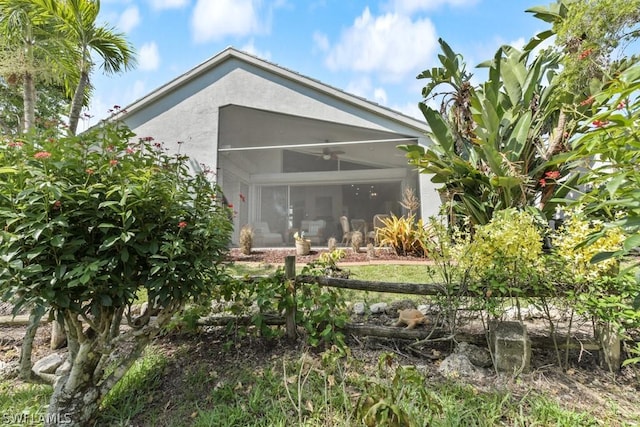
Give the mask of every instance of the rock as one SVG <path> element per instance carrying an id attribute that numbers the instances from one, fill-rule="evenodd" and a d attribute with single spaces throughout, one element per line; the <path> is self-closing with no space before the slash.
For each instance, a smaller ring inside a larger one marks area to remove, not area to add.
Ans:
<path id="1" fill-rule="evenodd" d="M 366 305 L 362 302 L 355 302 L 353 306 L 353 310 L 354 314 L 359 315 L 363 315 L 365 312 Z"/>
<path id="2" fill-rule="evenodd" d="M 71 367 L 71 363 L 68 358 L 65 357 L 65 359 L 63 363 L 56 369 L 55 374 L 57 376 L 61 376 L 66 373 L 70 371 Z"/>
<path id="3" fill-rule="evenodd" d="M 6 362 L 0 361 L 0 380 L 6 380 L 17 377 L 19 373 L 20 369 L 19 363 L 18 361 Z"/>
<path id="4" fill-rule="evenodd" d="M 417 309 L 426 315 L 429 314 L 438 314 L 441 310 L 441 309 L 438 305 L 434 304 L 420 304 L 422 305 L 418 305 Z"/>
<path id="5" fill-rule="evenodd" d="M 495 359 L 495 367 L 497 371 L 513 375 L 517 375 L 524 372 L 528 372 L 530 367 L 531 351 L 531 342 L 528 336 L 526 326 L 518 322 L 501 321 L 501 322 L 494 321 L 489 324 L 490 332 L 491 342 Z"/>
<path id="6" fill-rule="evenodd" d="M 389 313 L 396 315 L 399 310 L 411 309 L 415 309 L 416 308 L 415 304 L 412 300 L 408 299 L 402 299 L 404 300 L 400 300 L 392 301 L 389 305 L 388 307 Z"/>
<path id="7" fill-rule="evenodd" d="M 55 373 L 57 368 L 61 366 L 65 359 L 58 353 L 53 353 L 37 361 L 33 364 L 32 369 L 36 374 L 44 373 L 47 374 L 51 374 Z"/>
<path id="8" fill-rule="evenodd" d="M 491 355 L 488 349 L 464 342 L 459 342 L 455 350 L 455 353 L 462 354 L 466 356 L 473 365 L 478 367 L 485 368 L 491 367 L 493 364 L 492 360 Z"/>
<path id="9" fill-rule="evenodd" d="M 370 312 L 373 314 L 382 314 L 387 312 L 388 304 L 384 302 L 379 302 L 381 303 L 376 303 L 371 305 L 370 308 Z"/>
<path id="10" fill-rule="evenodd" d="M 443 360 L 438 368 L 439 373 L 448 378 L 470 378 L 472 379 L 484 376 L 484 372 L 480 369 L 474 366 L 465 354 L 453 353 Z"/>

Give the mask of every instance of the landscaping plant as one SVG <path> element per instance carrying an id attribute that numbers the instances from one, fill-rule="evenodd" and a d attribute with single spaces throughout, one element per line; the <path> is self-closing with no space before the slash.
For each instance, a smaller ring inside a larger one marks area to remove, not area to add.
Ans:
<path id="1" fill-rule="evenodd" d="M 193 174 L 184 155 L 169 155 L 161 144 L 148 137 L 136 139 L 130 130 L 117 122 L 111 122 L 77 137 L 4 139 L 0 145 L 0 163 L 7 166 L 0 167 L 0 278 L 2 297 L 15 303 L 15 310 L 32 305 L 48 308 L 54 317 L 63 323 L 68 341 L 70 367 L 57 379 L 48 410 L 48 417 L 52 423 L 62 416 L 73 425 L 90 425 L 103 398 L 126 372 L 149 342 L 187 302 L 213 296 L 225 277 L 224 262 L 232 228 L 227 207 L 219 190 L 211 181 L 207 171 Z M 148 308 L 143 314 L 133 315 L 131 307 L 140 292 L 146 293 Z M 120 324 L 124 318 L 128 327 L 121 331 Z"/>

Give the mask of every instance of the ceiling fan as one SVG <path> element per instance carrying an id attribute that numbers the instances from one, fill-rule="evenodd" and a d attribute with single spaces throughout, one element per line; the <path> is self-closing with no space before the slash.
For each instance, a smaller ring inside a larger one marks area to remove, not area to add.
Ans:
<path id="1" fill-rule="evenodd" d="M 329 148 L 324 148 L 322 152 L 319 156 L 321 159 L 326 160 L 338 160 L 338 155 L 344 154 L 346 152 L 339 150 L 332 150 Z"/>

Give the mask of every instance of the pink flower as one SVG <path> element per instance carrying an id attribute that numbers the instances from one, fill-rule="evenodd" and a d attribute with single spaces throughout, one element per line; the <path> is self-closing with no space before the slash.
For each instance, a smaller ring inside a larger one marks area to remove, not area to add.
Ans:
<path id="1" fill-rule="evenodd" d="M 132 154 L 135 153 L 135 149 L 134 149 L 130 147 L 129 146 L 126 150 L 127 155 L 128 154 Z"/>
<path id="2" fill-rule="evenodd" d="M 545 187 L 546 185 L 546 180 L 543 178 L 539 180 L 539 183 L 541 187 Z"/>
<path id="3" fill-rule="evenodd" d="M 560 171 L 555 170 L 553 171 L 549 171 L 545 173 L 545 177 L 551 179 L 557 180 L 560 176 Z"/>
<path id="4" fill-rule="evenodd" d="M 89 175 L 90 175 L 94 174 L 94 170 L 92 168 L 88 168 L 84 171 Z"/>
<path id="5" fill-rule="evenodd" d="M 619 110 L 623 109 L 625 108 L 627 104 L 626 105 L 626 100 L 622 100 L 618 103 L 617 108 Z"/>
<path id="6" fill-rule="evenodd" d="M 116 166 L 118 164 L 118 160 L 114 159 L 110 160 L 109 164 L 112 166 Z"/>
<path id="7" fill-rule="evenodd" d="M 188 226 L 187 222 L 183 221 L 181 221 L 178 223 L 178 227 L 181 229 L 183 229 Z"/>
<path id="8" fill-rule="evenodd" d="M 11 142 L 7 145 L 10 147 L 15 148 L 21 148 L 24 144 L 24 143 L 20 141 L 15 141 L 17 142 Z"/>
<path id="9" fill-rule="evenodd" d="M 242 202 L 246 202 L 246 198 L 241 192 L 239 195 L 240 199 Z"/>
<path id="10" fill-rule="evenodd" d="M 608 121 L 604 120 L 594 120 L 592 123 L 595 127 L 599 128 L 603 127 L 608 124 Z"/>
<path id="11" fill-rule="evenodd" d="M 46 159 L 51 157 L 51 153 L 46 151 L 41 151 L 34 154 L 34 158 L 39 159 Z"/>

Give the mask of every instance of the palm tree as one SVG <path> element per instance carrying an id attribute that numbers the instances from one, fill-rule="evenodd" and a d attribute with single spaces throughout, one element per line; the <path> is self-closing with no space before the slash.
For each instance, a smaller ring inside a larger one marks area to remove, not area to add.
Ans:
<path id="1" fill-rule="evenodd" d="M 73 94 L 70 108 L 69 121 L 69 131 L 72 135 L 76 133 L 82 107 L 87 104 L 91 89 L 90 76 L 95 64 L 92 58 L 93 53 L 97 54 L 102 60 L 99 65 L 105 73 L 112 74 L 132 69 L 136 64 L 134 47 L 126 40 L 124 35 L 115 31 L 113 27 L 99 26 L 96 22 L 100 9 L 100 0 L 32 0 L 53 17 L 53 22 L 57 32 L 65 37 L 71 45 L 72 50 L 64 55 L 66 75 L 65 81 L 69 95 Z"/>
<path id="2" fill-rule="evenodd" d="M 51 48 L 51 44 L 56 39 L 52 36 L 53 32 L 47 26 L 47 21 L 45 17 L 35 12 L 35 6 L 31 1 L 9 0 L 0 0 L 0 75 L 10 84 L 22 83 L 23 91 L 23 115 L 21 129 L 25 133 L 35 128 L 36 81 L 46 77 L 53 78 L 51 71 L 54 67 L 46 64 L 53 58 L 50 54 L 56 50 Z"/>

